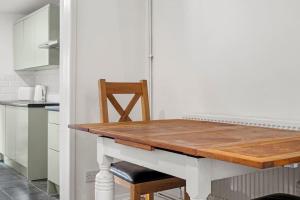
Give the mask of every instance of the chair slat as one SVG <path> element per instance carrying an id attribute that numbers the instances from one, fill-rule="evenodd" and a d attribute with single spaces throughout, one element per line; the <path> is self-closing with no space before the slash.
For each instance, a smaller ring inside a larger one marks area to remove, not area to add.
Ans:
<path id="1" fill-rule="evenodd" d="M 106 82 L 106 88 L 107 94 L 140 94 L 141 96 L 142 92 L 142 88 L 140 83 L 120 83 Z"/>

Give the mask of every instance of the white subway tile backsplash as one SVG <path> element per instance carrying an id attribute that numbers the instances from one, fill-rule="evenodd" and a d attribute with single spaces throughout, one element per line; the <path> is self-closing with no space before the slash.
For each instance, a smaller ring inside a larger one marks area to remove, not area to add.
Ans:
<path id="1" fill-rule="evenodd" d="M 39 84 L 47 86 L 47 100 L 53 102 L 58 102 L 59 100 L 59 69 L 56 68 L 56 69 L 45 70 L 41 71 L 37 71 L 35 74 L 35 84 Z"/>
<path id="2" fill-rule="evenodd" d="M 16 74 L 0 74 L 0 99 L 3 100 L 7 100 L 16 99 L 17 97 L 17 91 L 19 87 L 24 86 L 33 86 L 35 81 L 35 78 L 33 74 L 27 74 L 29 73 L 19 75 L 19 74 L 14 73 Z"/>
<path id="3" fill-rule="evenodd" d="M 48 100 L 51 101 L 56 101 L 55 102 L 59 100 L 59 69 L 54 69 L 52 70 L 48 70 L 32 72 L 15 72 L 11 74 L 0 74 L 0 100 L 8 100 L 17 99 L 17 92 L 19 87 L 26 86 L 34 87 L 37 84 L 39 84 L 47 86 L 47 92 Z"/>
<path id="4" fill-rule="evenodd" d="M 9 82 L 8 81 L 0 80 L 0 87 L 9 87 Z"/>
<path id="5" fill-rule="evenodd" d="M 0 87 L 0 93 L 3 94 L 10 94 L 11 90 L 11 88 L 9 87 Z"/>
<path id="6" fill-rule="evenodd" d="M 7 94 L 0 94 L 0 100 L 4 100 L 2 101 L 13 99 L 13 97 L 11 95 Z"/>

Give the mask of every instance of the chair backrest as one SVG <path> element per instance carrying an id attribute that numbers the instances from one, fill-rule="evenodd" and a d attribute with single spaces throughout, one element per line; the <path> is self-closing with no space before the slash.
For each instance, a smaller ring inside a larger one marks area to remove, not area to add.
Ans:
<path id="1" fill-rule="evenodd" d="M 100 117 L 101 123 L 109 123 L 108 107 L 108 103 L 107 99 L 109 100 L 115 109 L 121 116 L 118 122 L 132 121 L 129 115 L 132 110 L 141 97 L 142 119 L 144 121 L 150 120 L 150 114 L 148 94 L 147 84 L 147 80 L 141 80 L 140 82 L 134 83 L 109 82 L 104 79 L 100 79 L 98 83 L 99 89 L 99 97 L 100 113 Z M 114 94 L 132 94 L 134 95 L 125 109 L 124 110 L 115 97 Z"/>

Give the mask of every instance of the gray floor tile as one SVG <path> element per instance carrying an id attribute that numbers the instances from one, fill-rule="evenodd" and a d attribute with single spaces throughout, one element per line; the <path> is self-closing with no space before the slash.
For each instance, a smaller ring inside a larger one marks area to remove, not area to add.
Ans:
<path id="1" fill-rule="evenodd" d="M 0 164 L 0 169 L 5 169 L 10 168 L 2 162 Z"/>
<path id="2" fill-rule="evenodd" d="M 59 195 L 55 195 L 51 197 L 50 200 L 59 200 Z"/>
<path id="3" fill-rule="evenodd" d="M 48 196 L 46 192 L 47 188 L 47 181 L 45 180 L 36 181 L 30 182 L 23 176 L 18 173 L 13 169 L 0 162 L 0 200 L 56 200 L 60 199 L 58 197 L 54 197 Z"/>
<path id="4" fill-rule="evenodd" d="M 0 183 L 4 183 L 9 182 L 16 180 L 25 180 L 25 178 L 23 178 L 23 177 L 19 175 L 7 174 L 0 174 Z"/>
<path id="5" fill-rule="evenodd" d="M 38 192 L 40 193 L 30 194 L 25 194 L 17 196 L 12 198 L 12 200 L 50 200 L 51 197 L 50 197 L 43 192 Z"/>
<path id="6" fill-rule="evenodd" d="M 5 191 L 6 190 L 13 188 L 17 188 L 15 187 L 19 188 L 34 187 L 34 186 L 27 181 L 25 180 L 10 180 L 12 181 L 4 182 L 0 182 L 0 189 Z M 1 175 L 0 178 L 1 180 Z"/>
<path id="7" fill-rule="evenodd" d="M 7 169 L 0 169 L 0 175 L 6 174 L 9 175 L 21 175 L 19 173 L 13 170 L 9 169 L 5 168 Z"/>
<path id="8" fill-rule="evenodd" d="M 0 200 L 12 200 L 7 194 L 1 191 L 0 192 Z"/>
<path id="9" fill-rule="evenodd" d="M 28 195 L 35 194 L 41 192 L 40 190 L 33 186 L 27 185 L 29 186 L 15 187 L 7 188 L 4 190 L 8 195 L 12 197 L 16 197 L 22 195 L 26 195 L 30 194 Z"/>
<path id="10" fill-rule="evenodd" d="M 47 192 L 47 180 L 39 180 L 37 181 L 32 181 L 31 183 L 36 187 L 43 191 Z"/>

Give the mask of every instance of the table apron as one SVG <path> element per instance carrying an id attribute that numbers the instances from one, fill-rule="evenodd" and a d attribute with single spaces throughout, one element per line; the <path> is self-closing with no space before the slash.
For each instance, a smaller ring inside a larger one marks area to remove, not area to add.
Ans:
<path id="1" fill-rule="evenodd" d="M 245 174 L 257 171 L 260 169 L 257 169 L 232 163 L 217 160 L 205 158 L 198 158 L 176 153 L 158 149 L 151 151 L 144 150 L 116 143 L 113 139 L 102 137 L 98 137 L 97 143 L 98 147 L 98 161 L 104 155 L 124 161 L 125 161 L 155 170 L 174 176 L 181 178 L 186 180 L 199 173 L 201 174 L 204 173 L 209 176 L 211 181 Z"/>

